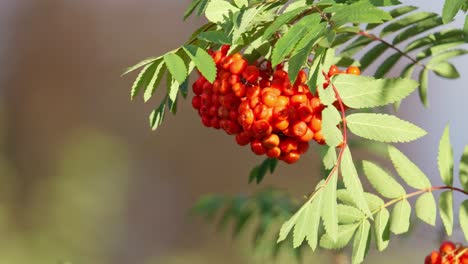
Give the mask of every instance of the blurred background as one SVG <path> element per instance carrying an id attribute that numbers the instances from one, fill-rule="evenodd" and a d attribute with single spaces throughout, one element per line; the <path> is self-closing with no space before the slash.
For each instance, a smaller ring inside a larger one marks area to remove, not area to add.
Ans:
<path id="1" fill-rule="evenodd" d="M 170 116 L 157 132 L 151 132 L 146 117 L 159 100 L 129 102 L 129 90 L 135 76 L 119 77 L 123 69 L 144 58 L 161 54 L 182 44 L 204 20 L 194 17 L 184 23 L 181 16 L 191 0 L 176 1 L 164 0 L 82 0 L 78 1 L 52 0 L 0 0 L 0 264 L 46 264 L 56 263 L 117 264 L 140 263 L 144 264 L 215 263 L 273 263 L 266 255 L 251 251 L 252 242 L 247 230 L 234 241 L 229 233 L 217 233 L 213 226 L 189 214 L 190 207 L 205 193 L 219 193 L 230 195 L 254 193 L 267 186 L 279 187 L 298 199 L 312 190 L 320 177 L 320 155 L 311 152 L 295 166 L 280 165 L 275 175 L 267 177 L 262 186 L 248 185 L 247 181 L 249 170 L 263 160 L 246 149 L 236 146 L 232 137 L 203 127 L 189 101 L 180 101 L 177 118 Z M 453 60 L 463 76 L 454 82 L 430 75 L 430 109 L 424 108 L 415 93 L 403 103 L 399 115 L 430 131 L 429 135 L 413 143 L 402 146 L 405 152 L 430 175 L 435 185 L 440 185 L 436 164 L 437 145 L 445 124 L 450 123 L 455 157 L 459 158 L 468 140 L 467 134 L 468 124 L 464 110 L 468 96 L 466 72 L 468 57 Z M 424 256 L 437 245 L 441 237 L 438 231 L 421 224 L 415 227 L 411 236 L 394 238 L 385 254 L 372 251 L 366 263 L 422 263 Z M 321 252 L 306 258 L 308 263 L 336 263 L 336 257 L 331 252 Z M 430 11 L 440 11 L 443 1 L 422 1 L 402 1 L 419 5 Z M 294 263 L 294 258 L 281 253 L 276 263 Z M 465 242 L 458 228 L 451 240 Z M 459 16 L 455 26 L 462 26 L 463 17 Z M 456 195 L 456 205 L 462 199 Z"/>

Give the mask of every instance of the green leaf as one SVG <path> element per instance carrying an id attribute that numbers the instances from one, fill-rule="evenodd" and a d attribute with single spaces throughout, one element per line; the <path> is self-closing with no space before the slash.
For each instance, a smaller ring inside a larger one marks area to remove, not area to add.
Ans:
<path id="1" fill-rule="evenodd" d="M 376 7 L 370 3 L 366 1 L 360 1 L 349 5 L 341 4 L 335 4 L 323 10 L 328 13 L 333 13 L 331 20 L 334 21 L 336 26 L 339 26 L 350 23 L 381 23 L 387 20 L 391 20 L 392 18 L 389 13 L 383 10 Z"/>
<path id="2" fill-rule="evenodd" d="M 364 172 L 372 186 L 383 196 L 390 199 L 397 198 L 404 196 L 406 193 L 403 187 L 391 176 L 379 166 L 369 161 L 363 161 L 363 168 Z"/>
<path id="3" fill-rule="evenodd" d="M 423 68 L 420 73 L 419 78 L 420 85 L 419 88 L 419 94 L 421 102 L 425 105 L 424 106 L 428 107 L 428 100 L 427 96 L 428 84 L 428 68 Z"/>
<path id="4" fill-rule="evenodd" d="M 424 32 L 428 30 L 430 30 L 440 25 L 442 25 L 442 19 L 438 17 L 432 17 L 434 18 L 429 18 L 418 23 L 400 33 L 394 38 L 392 42 L 394 45 L 402 42 L 414 36 Z"/>
<path id="5" fill-rule="evenodd" d="M 459 29 L 450 29 L 439 32 L 436 32 L 416 39 L 408 44 L 403 51 L 407 52 L 415 50 L 419 48 L 429 46 L 433 46 L 438 44 L 449 43 L 459 41 L 463 41 L 463 32 Z"/>
<path id="6" fill-rule="evenodd" d="M 304 11 L 307 7 L 301 7 L 288 12 L 286 12 L 278 16 L 273 22 L 273 23 L 268 26 L 264 33 L 262 37 L 265 40 L 269 39 L 271 35 L 277 31 L 285 24 L 289 22 L 294 18 Z"/>
<path id="7" fill-rule="evenodd" d="M 259 17 L 264 10 L 265 9 L 262 6 L 253 8 L 246 9 L 242 9 L 239 13 L 238 17 L 234 20 L 234 26 L 231 33 L 234 45 L 235 44 L 239 43 L 239 40 L 244 33 L 251 29 L 251 28 L 255 21 L 255 19 Z"/>
<path id="8" fill-rule="evenodd" d="M 388 6 L 397 5 L 401 4 L 401 2 L 397 0 L 369 0 L 369 2 L 373 4 L 375 6 Z"/>
<path id="9" fill-rule="evenodd" d="M 157 66 L 153 75 L 144 92 L 143 99 L 144 97 L 144 102 L 145 102 L 149 101 L 151 97 L 152 97 L 159 85 L 166 71 L 166 67 L 163 61 L 161 61 Z"/>
<path id="10" fill-rule="evenodd" d="M 465 42 L 468 42 L 468 15 L 465 16 L 465 21 L 463 29 L 464 34 L 464 38 Z"/>
<path id="11" fill-rule="evenodd" d="M 333 241 L 329 235 L 327 233 L 322 236 L 320 240 L 320 245 L 322 248 L 329 249 L 340 249 L 345 247 L 350 241 L 359 225 L 357 224 L 351 224 L 347 225 L 342 225 L 338 226 L 338 235 L 336 241 Z"/>
<path id="12" fill-rule="evenodd" d="M 251 183 L 254 179 L 258 185 L 264 178 L 268 171 L 269 169 L 270 173 L 273 173 L 275 168 L 278 161 L 277 159 L 269 158 L 267 158 L 259 165 L 252 169 L 250 173 L 249 179 L 249 183 Z"/>
<path id="13" fill-rule="evenodd" d="M 156 68 L 156 63 L 154 62 L 149 64 L 148 64 L 142 69 L 132 85 L 131 94 L 131 100 L 133 100 L 138 94 L 141 90 L 148 82 L 154 73 L 154 72 Z"/>
<path id="14" fill-rule="evenodd" d="M 464 190 L 468 192 L 468 145 L 466 145 L 463 154 L 460 161 L 459 172 L 459 176 L 461 185 Z"/>
<path id="15" fill-rule="evenodd" d="M 127 68 L 121 75 L 122 76 L 123 76 L 129 73 L 134 71 L 135 70 L 144 66 L 146 66 L 151 63 L 155 62 L 157 60 L 161 58 L 159 57 L 152 57 L 147 59 L 146 59 L 132 66 Z"/>
<path id="16" fill-rule="evenodd" d="M 331 147 L 335 147 L 339 145 L 343 140 L 343 136 L 339 128 L 337 128 L 337 124 L 341 121 L 341 117 L 337 109 L 333 106 L 327 106 L 322 112 L 322 131 L 327 145 Z"/>
<path id="17" fill-rule="evenodd" d="M 389 243 L 390 235 L 390 229 L 389 221 L 390 215 L 389 211 L 385 208 L 382 208 L 377 214 L 375 218 L 375 222 L 374 229 L 375 227 L 376 244 L 378 251 L 382 251 L 386 249 Z"/>
<path id="18" fill-rule="evenodd" d="M 335 147 L 329 147 L 323 159 L 323 164 L 324 162 L 325 169 L 332 169 L 335 165 L 337 161 L 337 155 Z M 467 175 L 468 177 L 468 174 Z"/>
<path id="19" fill-rule="evenodd" d="M 243 7 L 247 7 L 249 5 L 248 0 L 234 0 L 235 5 L 240 8 Z"/>
<path id="20" fill-rule="evenodd" d="M 392 211 L 391 215 L 390 226 L 390 230 L 395 234 L 402 234 L 408 231 L 410 223 L 411 207 L 409 203 L 406 199 L 403 199 L 395 205 Z"/>
<path id="21" fill-rule="evenodd" d="M 380 34 L 381 38 L 387 35 L 409 26 L 425 20 L 431 18 L 437 17 L 437 13 L 425 12 L 417 12 L 404 17 L 389 24 L 383 28 Z"/>
<path id="22" fill-rule="evenodd" d="M 361 65 L 360 67 L 363 72 L 372 62 L 373 62 L 378 58 L 387 50 L 389 46 L 384 43 L 380 43 L 372 48 L 368 51 L 366 53 L 359 61 L 360 61 Z"/>
<path id="23" fill-rule="evenodd" d="M 342 157 L 341 166 L 340 166 L 344 184 L 349 191 L 353 194 L 353 198 L 356 204 L 356 207 L 362 210 L 366 215 L 371 216 L 371 213 L 366 201 L 364 194 L 363 188 L 354 164 L 351 153 L 347 146 L 344 150 Z"/>
<path id="24" fill-rule="evenodd" d="M 418 189 L 423 189 L 430 188 L 431 184 L 427 176 L 422 172 L 420 168 L 415 164 L 406 156 L 403 153 L 393 146 L 388 145 L 388 152 L 391 160 L 395 168 L 398 173 L 407 184 L 412 187 Z"/>
<path id="25" fill-rule="evenodd" d="M 325 78 L 321 72 L 325 69 L 329 69 L 333 63 L 335 55 L 335 49 L 328 49 L 318 47 L 315 53 L 314 59 L 310 68 L 309 71 L 310 72 L 308 84 L 311 92 L 316 92 L 316 87 L 319 92 L 320 99 L 324 105 L 328 105 L 332 103 L 336 100 L 334 91 L 331 89 L 324 90 L 322 85 L 325 80 Z"/>
<path id="26" fill-rule="evenodd" d="M 197 39 L 198 37 L 198 39 L 213 43 L 222 44 L 231 44 L 231 39 L 227 36 L 225 32 L 221 31 L 205 31 L 198 34 Z"/>
<path id="27" fill-rule="evenodd" d="M 401 78 L 383 79 L 375 79 L 371 77 L 359 76 L 348 74 L 341 74 L 333 78 L 333 82 L 339 92 L 341 98 L 346 105 L 352 108 L 365 108 L 381 106 L 399 101 L 406 97 L 416 89 L 418 84 L 415 80 Z"/>
<path id="28" fill-rule="evenodd" d="M 168 89 L 167 91 L 168 99 L 175 103 L 176 100 L 180 85 L 169 73 L 167 76 L 167 81 Z"/>
<path id="29" fill-rule="evenodd" d="M 200 48 L 196 46 L 191 45 L 187 45 L 183 47 L 183 49 L 192 60 L 197 68 L 206 79 L 211 83 L 213 83 L 216 78 L 216 66 L 213 59 L 212 58 L 207 52 Z"/>
<path id="30" fill-rule="evenodd" d="M 205 15 L 208 20 L 214 23 L 219 23 L 224 21 L 224 17 L 229 15 L 229 11 L 234 13 L 239 10 L 239 9 L 231 4 L 227 1 L 223 0 L 210 0 L 206 6 Z"/>
<path id="31" fill-rule="evenodd" d="M 307 221 L 306 238 L 308 242 L 309 245 L 313 251 L 316 249 L 318 241 L 318 233 L 320 222 L 320 209 L 322 205 L 322 192 L 321 192 L 316 195 L 312 201 L 310 206 L 309 207 L 308 215 L 304 216 Z"/>
<path id="32" fill-rule="evenodd" d="M 337 210 L 338 214 L 338 224 L 350 224 L 354 223 L 359 222 L 366 217 L 363 212 L 355 207 L 347 205 L 342 204 L 338 204 Z"/>
<path id="33" fill-rule="evenodd" d="M 364 138 L 384 142 L 407 142 L 415 140 L 427 134 L 427 132 L 411 123 L 400 119 L 394 116 L 385 114 L 363 113 L 350 114 L 346 119 L 348 127 L 352 133 Z"/>
<path id="34" fill-rule="evenodd" d="M 354 239 L 353 244 L 352 262 L 353 264 L 362 263 L 368 251 L 371 238 L 370 235 L 370 225 L 369 221 L 366 220 L 362 222 L 357 231 Z"/>
<path id="35" fill-rule="evenodd" d="M 293 50 L 302 37 L 309 31 L 310 25 L 318 24 L 320 22 L 321 18 L 319 14 L 313 14 L 307 16 L 303 18 L 297 23 L 290 28 L 288 32 L 281 37 L 274 46 L 272 56 L 272 66 L 275 66 L 282 62 L 286 56 L 288 56 Z"/>
<path id="36" fill-rule="evenodd" d="M 328 177 L 331 177 L 327 185 L 323 188 L 321 212 L 321 216 L 323 220 L 326 232 L 330 237 L 332 241 L 337 241 L 338 231 L 337 203 L 336 192 L 337 184 L 337 180 L 338 176 L 336 171 Z"/>
<path id="37" fill-rule="evenodd" d="M 164 119 L 165 115 L 166 100 L 164 99 L 157 108 L 152 111 L 149 117 L 150 126 L 153 131 L 155 131 L 162 123 Z"/>
<path id="38" fill-rule="evenodd" d="M 468 50 L 462 49 L 454 49 L 446 52 L 440 53 L 435 56 L 431 59 L 431 63 L 434 64 L 439 63 L 437 62 L 445 61 L 454 57 L 462 56 L 463 55 L 468 54 Z"/>
<path id="39" fill-rule="evenodd" d="M 371 212 L 373 212 L 380 209 L 380 207 L 385 203 L 382 199 L 375 195 L 370 193 L 364 192 L 364 196 Z M 355 202 L 354 201 L 353 194 L 349 191 L 345 189 L 341 189 L 337 191 L 337 199 L 344 204 L 349 205 L 355 207 L 357 207 Z"/>
<path id="40" fill-rule="evenodd" d="M 468 240 L 468 200 L 465 200 L 465 201 L 461 203 L 459 213 L 459 221 L 466 240 Z"/>
<path id="41" fill-rule="evenodd" d="M 306 63 L 315 45 L 323 34 L 327 24 L 325 23 L 321 23 L 310 26 L 309 32 L 300 40 L 295 48 L 291 54 L 291 57 L 289 61 L 288 72 L 289 77 L 291 82 L 294 83 L 296 80 L 298 74 L 301 69 Z"/>
<path id="42" fill-rule="evenodd" d="M 351 57 L 358 52 L 368 45 L 368 44 L 373 42 L 374 40 L 370 38 L 362 36 L 360 36 L 346 47 L 343 50 L 340 55 L 343 56 Z"/>
<path id="43" fill-rule="evenodd" d="M 385 76 L 394 66 L 399 60 L 402 56 L 403 55 L 399 53 L 395 53 L 386 59 L 377 69 L 374 75 L 376 79 L 377 78 L 381 78 Z"/>
<path id="44" fill-rule="evenodd" d="M 442 17 L 443 21 L 445 24 L 451 21 L 455 16 L 461 8 L 464 3 L 465 0 L 445 0 L 445 3 L 443 7 L 442 13 Z"/>
<path id="45" fill-rule="evenodd" d="M 184 15 L 184 20 L 188 18 L 193 12 L 199 4 L 200 4 L 201 0 L 192 0 L 191 4 L 189 6 L 185 12 Z"/>
<path id="46" fill-rule="evenodd" d="M 436 220 L 436 204 L 435 199 L 432 193 L 428 192 L 423 194 L 416 200 L 415 207 L 417 217 L 421 219 L 423 221 L 430 225 L 435 226 Z"/>
<path id="47" fill-rule="evenodd" d="M 449 126 L 447 125 L 442 136 L 440 140 L 438 155 L 438 166 L 441 178 L 446 185 L 451 186 L 453 185 L 453 169 L 454 165 L 453 156 L 453 150 L 452 146 L 450 142 L 450 133 Z"/>
<path id="48" fill-rule="evenodd" d="M 439 198 L 439 212 L 446 231 L 448 236 L 451 236 L 453 227 L 453 192 L 451 191 L 446 191 L 442 193 L 441 194 Z"/>
<path id="49" fill-rule="evenodd" d="M 430 62 L 429 62 L 427 66 L 428 67 L 432 70 L 439 76 L 446 78 L 453 79 L 459 78 L 460 76 L 459 72 L 457 70 L 454 65 L 448 62 L 438 62 L 434 64 Z"/>
<path id="50" fill-rule="evenodd" d="M 177 55 L 173 53 L 166 53 L 168 54 L 164 55 L 164 60 L 167 67 L 169 71 L 179 83 L 183 83 L 184 81 L 187 77 L 187 69 L 183 60 Z"/>
<path id="51" fill-rule="evenodd" d="M 321 198 L 322 192 L 319 192 L 314 198 L 311 202 L 307 202 L 304 209 L 298 217 L 294 228 L 293 235 L 293 247 L 296 248 L 300 246 L 305 238 L 307 238 L 312 249 L 315 249 L 317 244 L 317 239 L 318 229 L 320 221 L 320 213 Z"/>

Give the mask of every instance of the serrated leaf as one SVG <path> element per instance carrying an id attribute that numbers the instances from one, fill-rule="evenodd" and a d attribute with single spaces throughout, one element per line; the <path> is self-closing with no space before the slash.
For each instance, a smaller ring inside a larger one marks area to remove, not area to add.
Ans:
<path id="1" fill-rule="evenodd" d="M 336 192 L 338 175 L 336 171 L 328 177 L 331 177 L 327 185 L 323 188 L 321 213 L 321 217 L 323 220 L 326 232 L 330 237 L 332 241 L 336 241 L 338 236 L 337 203 Z"/>
<path id="2" fill-rule="evenodd" d="M 412 187 L 417 189 L 421 189 L 430 188 L 431 184 L 427 176 L 422 172 L 420 168 L 415 164 L 406 156 L 403 153 L 393 146 L 388 145 L 388 152 L 391 160 L 395 168 L 398 173 L 407 184 Z"/>
<path id="3" fill-rule="evenodd" d="M 308 84 L 311 92 L 319 91 L 319 95 L 323 105 L 328 105 L 334 102 L 336 99 L 333 89 L 327 89 L 325 93 L 322 85 L 325 80 L 325 78 L 321 72 L 325 69 L 329 69 L 332 64 L 334 60 L 335 54 L 335 49 L 327 49 L 318 47 L 315 53 L 314 59 L 311 66 L 309 70 L 310 74 Z"/>
<path id="4" fill-rule="evenodd" d="M 392 22 L 383 28 L 380 34 L 381 38 L 387 35 L 414 24 L 418 22 L 423 21 L 430 18 L 436 17 L 437 15 L 436 13 L 426 12 L 416 12 L 418 13 L 413 13 L 400 19 L 393 22 Z"/>
<path id="5" fill-rule="evenodd" d="M 150 126 L 153 131 L 154 131 L 161 125 L 163 121 L 165 116 L 166 100 L 163 100 L 157 108 L 152 111 L 149 117 Z"/>
<path id="6" fill-rule="evenodd" d="M 401 2 L 397 0 L 369 0 L 369 2 L 373 4 L 375 6 L 388 6 L 397 5 L 401 4 Z"/>
<path id="7" fill-rule="evenodd" d="M 400 33 L 393 39 L 392 44 L 397 44 L 402 42 L 414 36 L 436 27 L 442 25 L 442 19 L 438 17 L 433 17 L 422 21 L 414 25 Z"/>
<path id="8" fill-rule="evenodd" d="M 296 248 L 300 246 L 306 237 L 311 236 L 309 243 L 314 245 L 313 237 L 315 233 L 315 248 L 317 243 L 317 236 L 320 218 L 320 208 L 321 196 L 322 192 L 320 192 L 311 202 L 307 202 L 304 209 L 301 213 L 297 219 L 296 224 L 293 231 L 293 247 Z"/>
<path id="9" fill-rule="evenodd" d="M 201 0 L 193 0 L 187 9 L 184 14 L 184 20 L 188 18 L 193 12 L 199 4 L 200 4 Z"/>
<path id="10" fill-rule="evenodd" d="M 172 75 L 178 82 L 179 83 L 183 83 L 187 77 L 187 69 L 185 64 L 183 60 L 177 55 L 173 53 L 167 53 L 164 57 L 164 61 L 165 63 L 167 68 Z"/>
<path id="11" fill-rule="evenodd" d="M 389 47 L 389 46 L 384 43 L 380 43 L 372 48 L 364 54 L 362 58 L 359 60 L 361 64 L 360 68 L 363 71 L 371 64 L 383 54 Z"/>
<path id="12" fill-rule="evenodd" d="M 313 25 L 309 28 L 309 32 L 300 40 L 294 50 L 292 51 L 290 61 L 289 59 L 288 74 L 291 82 L 295 82 L 298 74 L 301 69 L 306 63 L 315 45 L 319 40 L 319 39 L 323 34 L 324 30 L 326 26 L 326 23 L 321 23 Z"/>
<path id="13" fill-rule="evenodd" d="M 445 1 L 442 12 L 442 17 L 443 21 L 445 24 L 451 21 L 455 16 L 461 8 L 464 3 L 465 0 L 445 0 Z"/>
<path id="14" fill-rule="evenodd" d="M 453 192 L 451 191 L 444 191 L 446 192 L 442 192 L 439 198 L 439 213 L 448 236 L 451 236 L 453 228 Z"/>
<path id="15" fill-rule="evenodd" d="M 462 49 L 454 49 L 446 52 L 440 53 L 435 56 L 431 59 L 431 63 L 435 64 L 442 61 L 445 61 L 454 57 L 462 56 L 463 55 L 468 54 L 468 50 Z"/>
<path id="16" fill-rule="evenodd" d="M 275 66 L 282 62 L 286 56 L 287 56 L 293 51 L 297 44 L 304 35 L 309 31 L 310 25 L 318 24 L 320 22 L 321 18 L 319 14 L 311 14 L 301 19 L 299 22 L 295 24 L 278 40 L 273 49 L 272 58 L 271 63 L 272 61 L 272 66 Z"/>
<path id="17" fill-rule="evenodd" d="M 362 220 L 366 217 L 363 212 L 355 207 L 347 205 L 342 204 L 338 204 L 338 224 L 350 224 L 358 222 Z"/>
<path id="18" fill-rule="evenodd" d="M 338 236 L 336 241 L 333 241 L 327 233 L 323 235 L 322 236 L 320 240 L 320 245 L 322 248 L 329 249 L 340 249 L 345 247 L 350 241 L 359 225 L 357 224 L 352 224 L 348 225 L 342 225 L 338 226 Z"/>
<path id="19" fill-rule="evenodd" d="M 223 21 L 224 21 L 224 17 L 229 15 L 229 12 L 235 13 L 235 12 L 239 10 L 239 9 L 231 4 L 227 1 L 223 0 L 210 0 L 206 6 L 205 15 L 208 20 L 214 23 L 219 23 Z"/>
<path id="20" fill-rule="evenodd" d="M 459 213 L 459 220 L 461 228 L 464 234 L 466 240 L 468 240 L 468 200 L 465 200 L 465 201 L 461 203 Z"/>
<path id="21" fill-rule="evenodd" d="M 277 159 L 269 158 L 267 158 L 259 165 L 253 168 L 251 172 L 250 171 L 249 182 L 250 183 L 254 180 L 255 180 L 257 184 L 261 183 L 269 170 L 272 174 L 277 164 Z"/>
<path id="22" fill-rule="evenodd" d="M 278 243 L 286 239 L 291 230 L 292 230 L 297 223 L 298 218 L 299 218 L 302 213 L 309 205 L 309 201 L 307 201 L 293 216 L 284 223 L 283 224 L 280 229 L 279 236 L 277 242 Z M 315 194 L 318 195 L 318 193 Z"/>
<path id="23" fill-rule="evenodd" d="M 466 15 L 465 17 L 464 28 L 463 26 L 464 38 L 465 42 L 468 42 L 468 15 Z"/>
<path id="24" fill-rule="evenodd" d="M 273 22 L 273 23 L 268 26 L 264 33 L 262 37 L 265 40 L 269 39 L 271 35 L 280 29 L 280 27 L 292 20 L 295 17 L 301 13 L 307 8 L 305 7 L 301 7 L 288 12 L 286 12 L 278 16 Z"/>
<path id="25" fill-rule="evenodd" d="M 384 142 L 407 142 L 415 140 L 427 134 L 427 132 L 413 124 L 407 121 L 402 120 L 394 116 L 385 114 L 363 113 L 350 114 L 346 119 L 348 127 L 352 133 L 364 138 Z"/>
<path id="26" fill-rule="evenodd" d="M 370 193 L 364 192 L 364 196 L 371 212 L 373 212 L 379 209 L 385 203 L 382 199 L 375 195 Z M 341 189 L 337 191 L 337 199 L 344 204 L 349 205 L 355 207 L 357 207 L 355 201 L 354 203 L 353 195 L 351 192 L 345 189 Z"/>
<path id="27" fill-rule="evenodd" d="M 458 41 L 463 41 L 463 32 L 459 29 L 450 29 L 439 32 L 433 33 L 416 39 L 407 44 L 404 50 L 406 52 L 412 51 L 422 47 L 433 46 L 439 44 L 448 43 Z"/>
<path id="28" fill-rule="evenodd" d="M 167 91 L 168 99 L 175 103 L 176 100 L 180 85 L 169 73 L 167 76 L 167 86 L 168 84 Z"/>
<path id="29" fill-rule="evenodd" d="M 363 168 L 364 172 L 372 186 L 383 196 L 390 199 L 397 198 L 404 196 L 406 192 L 402 186 L 391 176 L 379 166 L 369 161 L 363 161 Z"/>
<path id="30" fill-rule="evenodd" d="M 370 3 L 366 1 L 360 1 L 349 5 L 341 4 L 335 4 L 323 10 L 328 13 L 333 13 L 332 19 L 338 27 L 339 26 L 350 23 L 381 23 L 392 18 L 389 13 L 383 10 L 376 7 Z"/>
<path id="31" fill-rule="evenodd" d="M 377 69 L 374 75 L 375 78 L 381 78 L 385 76 L 395 65 L 400 59 L 402 56 L 403 55 L 399 53 L 395 53 L 386 59 Z"/>
<path id="32" fill-rule="evenodd" d="M 355 264 L 362 263 L 368 251 L 371 238 L 370 235 L 370 225 L 369 221 L 366 220 L 362 222 L 357 231 L 354 239 L 353 244 L 352 263 Z"/>
<path id="33" fill-rule="evenodd" d="M 187 45 L 183 47 L 184 50 L 187 54 L 192 60 L 197 68 L 206 79 L 211 83 L 213 83 L 216 78 L 216 72 L 217 74 L 216 66 L 212 57 L 205 51 L 199 47 L 191 45 Z"/>
<path id="34" fill-rule="evenodd" d="M 460 77 L 459 73 L 453 64 L 450 63 L 445 61 L 446 62 L 441 62 L 433 63 L 429 62 L 427 66 L 439 76 L 450 79 L 455 79 Z"/>
<path id="35" fill-rule="evenodd" d="M 411 207 L 409 203 L 406 199 L 403 199 L 395 205 L 393 209 L 391 214 L 390 227 L 391 232 L 398 235 L 398 234 L 402 234 L 408 231 L 410 223 Z"/>
<path id="36" fill-rule="evenodd" d="M 222 44 L 231 44 L 231 40 L 224 31 L 205 31 L 198 34 L 197 39 L 198 37 L 198 39 L 213 43 Z"/>
<path id="37" fill-rule="evenodd" d="M 341 74 L 333 78 L 332 81 L 338 90 L 341 98 L 346 105 L 352 108 L 365 108 L 381 106 L 399 101 L 406 97 L 418 87 L 418 84 L 415 80 L 399 78 L 383 79 L 375 79 L 371 77 L 359 76 L 348 74 Z"/>
<path id="38" fill-rule="evenodd" d="M 337 125 L 341 120 L 340 114 L 334 106 L 327 106 L 322 112 L 322 132 L 324 136 L 327 145 L 331 147 L 335 147 L 339 145 L 343 140 L 343 136 L 340 130 Z"/>
<path id="39" fill-rule="evenodd" d="M 242 35 L 246 32 L 251 29 L 252 25 L 255 21 L 255 20 L 264 10 L 265 9 L 261 6 L 259 7 L 244 9 L 240 10 L 238 17 L 234 20 L 234 26 L 231 33 L 233 42 L 234 44 L 238 44 L 240 42 L 238 42 Z"/>
<path id="40" fill-rule="evenodd" d="M 468 192 L 468 146 L 465 146 L 465 148 L 460 161 L 459 172 L 459 176 L 461 185 L 464 190 Z"/>
<path id="41" fill-rule="evenodd" d="M 353 199 L 356 203 L 356 207 L 363 211 L 366 215 L 371 216 L 371 213 L 364 196 L 363 188 L 353 161 L 351 153 L 347 145 L 342 156 L 342 160 L 340 165 L 343 181 L 346 187 L 353 195 Z"/>
<path id="42" fill-rule="evenodd" d="M 145 102 L 149 101 L 157 89 L 166 71 L 166 67 L 163 61 L 161 61 L 157 66 L 154 73 L 152 78 L 151 79 L 144 92 L 143 96 L 144 102 Z"/>
<path id="43" fill-rule="evenodd" d="M 428 192 L 423 194 L 417 199 L 415 204 L 416 216 L 422 220 L 423 221 L 430 225 L 435 226 L 436 220 L 436 202 L 434 197 L 432 193 Z"/>
<path id="44" fill-rule="evenodd" d="M 386 249 L 389 243 L 390 235 L 390 226 L 389 221 L 390 215 L 389 211 L 385 208 L 382 208 L 377 214 L 375 218 L 375 222 L 374 229 L 375 227 L 376 244 L 378 251 L 382 251 Z"/>
<path id="45" fill-rule="evenodd" d="M 324 162 L 325 169 L 332 169 L 335 165 L 337 161 L 337 154 L 335 148 L 336 147 L 329 147 L 323 159 L 323 164 Z"/>
<path id="46" fill-rule="evenodd" d="M 429 80 L 428 79 L 428 68 L 423 68 L 420 73 L 419 78 L 420 85 L 419 88 L 419 94 L 421 102 L 425 105 L 424 106 L 428 107 L 428 102 L 427 93 Z"/>
<path id="47" fill-rule="evenodd" d="M 247 7 L 249 3 L 248 4 L 248 0 L 234 0 L 234 4 L 235 3 L 237 7 L 241 8 L 242 7 Z"/>
<path id="48" fill-rule="evenodd" d="M 138 94 L 141 90 L 146 85 L 153 75 L 156 68 L 156 63 L 154 62 L 149 64 L 148 64 L 142 69 L 132 85 L 131 94 L 131 100 L 133 100 Z"/>
<path id="49" fill-rule="evenodd" d="M 147 65 L 154 62 L 160 58 L 161 57 L 153 57 L 146 59 L 132 66 L 127 68 L 122 74 L 121 76 L 123 76 L 137 69 Z"/>
<path id="50" fill-rule="evenodd" d="M 351 57 L 358 52 L 368 45 L 368 44 L 373 42 L 373 39 L 367 37 L 361 36 L 360 36 L 346 47 L 343 50 L 340 55 L 343 56 Z"/>
<path id="51" fill-rule="evenodd" d="M 438 157 L 438 166 L 441 178 L 446 185 L 451 186 L 453 185 L 453 169 L 454 165 L 453 156 L 453 150 L 452 146 L 450 142 L 450 133 L 449 126 L 446 127 L 440 140 L 439 146 Z"/>

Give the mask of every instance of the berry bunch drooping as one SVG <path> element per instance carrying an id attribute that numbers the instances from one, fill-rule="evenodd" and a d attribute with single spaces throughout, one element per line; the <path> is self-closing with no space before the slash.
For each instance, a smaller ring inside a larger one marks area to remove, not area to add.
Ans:
<path id="1" fill-rule="evenodd" d="M 444 241 L 441 245 L 438 251 L 433 251 L 428 255 L 426 256 L 424 264 L 468 264 L 468 248 L 461 245 L 457 245 L 449 241 Z"/>
<path id="2" fill-rule="evenodd" d="M 234 135 L 237 143 L 242 146 L 250 144 L 251 150 L 258 155 L 266 155 L 271 158 L 277 158 L 291 164 L 299 160 L 301 155 L 307 152 L 309 145 L 309 141 L 313 140 L 320 144 L 326 144 L 322 131 L 322 118 L 321 113 L 324 108 L 317 94 L 311 93 L 307 84 L 307 74 L 301 70 L 293 84 L 290 80 L 288 74 L 280 64 L 274 70 L 269 62 L 265 62 L 259 65 L 250 65 L 241 54 L 226 55 L 230 47 L 225 45 L 218 51 L 209 51 L 217 67 L 217 75 L 215 81 L 211 84 L 202 75 L 192 85 L 195 95 L 192 100 L 193 107 L 198 110 L 202 122 L 205 126 L 223 130 L 230 135 Z M 336 66 L 331 66 L 329 73 L 330 77 L 341 72 Z M 348 73 L 359 74 L 359 69 L 350 67 Z"/>

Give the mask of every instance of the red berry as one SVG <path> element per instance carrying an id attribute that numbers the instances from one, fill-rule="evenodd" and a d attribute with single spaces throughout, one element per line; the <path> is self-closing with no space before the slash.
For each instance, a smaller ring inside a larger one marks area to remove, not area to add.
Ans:
<path id="1" fill-rule="evenodd" d="M 292 134 L 295 136 L 300 138 L 301 137 L 305 135 L 308 129 L 308 128 L 307 124 L 303 121 L 296 122 L 298 123 L 293 124 L 292 129 Z"/>
<path id="2" fill-rule="evenodd" d="M 245 70 L 242 75 L 245 80 L 250 83 L 255 83 L 257 80 L 260 74 L 260 73 L 259 69 L 255 66 L 247 66 Z"/>
<path id="3" fill-rule="evenodd" d="M 292 164 L 296 162 L 300 159 L 300 154 L 298 152 L 294 151 L 287 153 L 283 158 L 284 161 L 289 164 Z"/>
<path id="4" fill-rule="evenodd" d="M 201 100 L 200 96 L 196 95 L 198 96 L 194 96 L 192 99 L 192 104 L 193 108 L 198 109 L 201 107 Z"/>
<path id="5" fill-rule="evenodd" d="M 262 142 L 265 148 L 270 149 L 278 146 L 280 142 L 280 139 L 278 135 L 276 134 L 270 134 L 270 135 L 264 138 Z"/>
<path id="6" fill-rule="evenodd" d="M 274 147 L 274 148 L 269 149 L 266 151 L 266 155 L 270 158 L 276 158 L 280 157 L 281 153 L 281 151 L 278 147 Z"/>
<path id="7" fill-rule="evenodd" d="M 262 155 L 266 153 L 266 150 L 262 144 L 262 142 L 260 140 L 256 139 L 251 142 L 251 149 L 254 153 L 258 155 Z"/>
<path id="8" fill-rule="evenodd" d="M 329 70 L 328 75 L 330 77 L 334 76 L 335 75 L 340 73 L 340 72 L 339 68 L 335 65 L 332 65 Z"/>
<path id="9" fill-rule="evenodd" d="M 247 61 L 243 59 L 235 60 L 235 58 L 234 57 L 234 62 L 231 63 L 230 68 L 230 72 L 233 74 L 240 74 L 245 70 L 248 65 Z"/>
<path id="10" fill-rule="evenodd" d="M 445 241 L 440 245 L 439 251 L 443 254 L 449 254 L 455 251 L 456 249 L 456 245 L 453 243 L 449 241 Z"/>
<path id="11" fill-rule="evenodd" d="M 359 68 L 355 66 L 349 66 L 346 71 L 347 74 L 360 75 L 360 73 L 361 73 Z"/>

